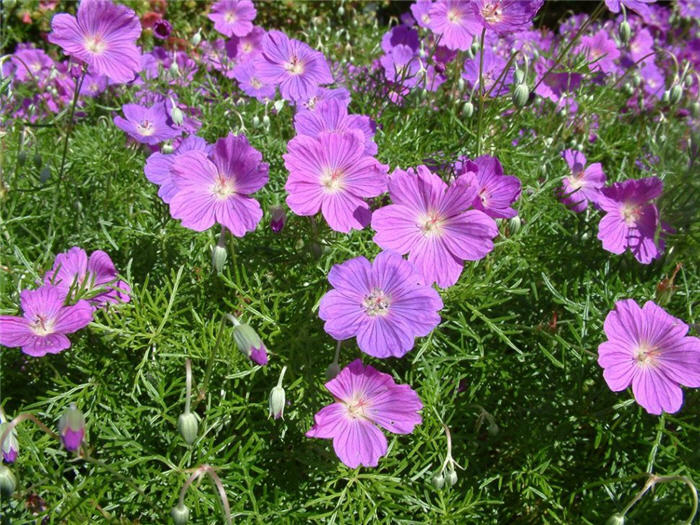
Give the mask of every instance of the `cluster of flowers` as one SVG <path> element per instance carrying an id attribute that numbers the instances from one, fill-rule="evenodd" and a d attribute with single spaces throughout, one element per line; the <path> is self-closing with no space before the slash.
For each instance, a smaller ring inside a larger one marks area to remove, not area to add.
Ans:
<path id="1" fill-rule="evenodd" d="M 57 353 L 69 348 L 71 343 L 67 335 L 82 329 L 90 323 L 96 310 L 105 308 L 109 304 L 118 304 L 130 301 L 130 287 L 118 278 L 117 271 L 108 254 L 98 249 L 88 257 L 85 251 L 77 246 L 56 256 L 52 269 L 45 274 L 38 289 L 24 289 L 20 295 L 23 316 L 0 316 L 0 344 L 10 347 L 21 347 L 23 352 L 34 357 L 40 357 L 50 353 Z"/>

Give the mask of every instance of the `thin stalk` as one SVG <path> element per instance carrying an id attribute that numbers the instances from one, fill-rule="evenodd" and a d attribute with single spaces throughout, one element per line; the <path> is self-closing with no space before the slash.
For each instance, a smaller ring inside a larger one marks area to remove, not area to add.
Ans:
<path id="1" fill-rule="evenodd" d="M 33 421 L 39 428 L 47 434 L 56 439 L 60 440 L 59 436 L 56 434 L 38 419 L 37 417 L 32 414 L 27 413 L 23 413 L 14 418 L 8 425 L 5 430 L 0 437 L 0 444 L 4 443 L 7 437 L 18 424 L 24 421 L 29 420 Z"/>
<path id="2" fill-rule="evenodd" d="M 648 474 L 652 474 L 653 467 L 658 450 L 661 440 L 663 432 L 665 428 L 665 420 L 663 412 L 659 419 L 658 424 L 657 432 L 654 443 L 651 450 L 646 470 Z"/>
<path id="3" fill-rule="evenodd" d="M 482 147 L 482 122 L 483 118 L 484 96 L 483 73 L 484 42 L 486 28 L 483 28 L 480 37 L 480 49 L 479 78 L 479 109 L 477 125 L 477 156 L 481 155 Z"/>
<path id="4" fill-rule="evenodd" d="M 685 522 L 686 525 L 690 525 L 693 521 L 698 511 L 698 500 L 697 489 L 691 479 L 686 476 L 671 475 L 669 476 L 658 476 L 651 474 L 642 488 L 628 504 L 621 513 L 624 517 L 629 511 L 644 495 L 647 492 L 657 484 L 669 482 L 680 481 L 686 484 L 689 488 L 691 492 L 692 502 L 691 512 L 688 518 Z"/>
<path id="5" fill-rule="evenodd" d="M 190 412 L 191 391 L 192 385 L 192 378 L 191 361 L 188 357 L 185 364 L 186 370 L 186 395 L 185 410 L 185 414 L 189 414 Z"/>
<path id="6" fill-rule="evenodd" d="M 221 320 L 214 347 L 211 352 L 208 360 L 205 373 L 195 405 L 195 406 L 204 399 L 206 394 L 214 363 L 218 353 L 225 323 L 227 317 L 223 316 Z"/>
<path id="7" fill-rule="evenodd" d="M 79 94 L 83 82 L 87 72 L 87 68 L 83 65 L 82 73 L 78 80 L 76 78 L 74 94 L 69 111 L 69 119 L 64 142 L 59 175 L 59 180 L 63 180 L 65 164 L 70 136 L 73 130 L 73 120 Z"/>
<path id="8" fill-rule="evenodd" d="M 278 379 L 277 386 L 278 387 L 282 387 L 283 379 L 287 369 L 287 366 L 285 365 L 282 370 Z"/>

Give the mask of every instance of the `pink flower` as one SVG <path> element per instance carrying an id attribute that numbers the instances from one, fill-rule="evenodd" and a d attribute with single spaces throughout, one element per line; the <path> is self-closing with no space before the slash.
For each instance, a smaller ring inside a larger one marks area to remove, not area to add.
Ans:
<path id="1" fill-rule="evenodd" d="M 468 0 L 439 0 L 431 5 L 427 18 L 427 24 L 434 33 L 441 36 L 440 43 L 450 49 L 465 51 L 471 47 L 474 36 L 480 33 L 481 25 L 472 10 L 472 2 Z"/>
<path id="2" fill-rule="evenodd" d="M 262 212 L 258 201 L 248 196 L 263 187 L 268 181 L 269 164 L 262 162 L 262 155 L 249 144 L 246 137 L 229 134 L 226 138 L 218 139 L 210 156 L 200 149 L 192 150 L 175 156 L 170 169 L 176 192 L 170 202 L 171 215 L 177 219 L 181 219 L 184 227 L 199 231 L 207 230 L 216 222 L 224 226 L 235 236 L 242 237 L 246 232 L 254 230 L 262 217 Z"/>
<path id="3" fill-rule="evenodd" d="M 212 7 L 208 17 L 214 24 L 215 29 L 220 33 L 228 37 L 243 37 L 250 33 L 253 28 L 252 21 L 255 19 L 257 12 L 253 4 L 250 0 L 218 0 Z"/>
<path id="4" fill-rule="evenodd" d="M 617 392 L 625 389 L 631 384 L 635 400 L 650 414 L 673 413 L 679 410 L 683 401 L 683 393 L 680 385 L 696 388 L 700 387 L 700 338 L 686 336 L 689 327 L 650 300 L 641 309 L 633 299 L 618 301 L 606 318 L 604 328 L 608 340 L 598 347 L 598 363 L 604 370 L 603 375 L 610 389 Z"/>
<path id="5" fill-rule="evenodd" d="M 306 433 L 307 437 L 332 439 L 334 449 L 338 457 L 347 467 L 354 468 L 361 466 L 372 467 L 377 466 L 379 457 L 386 455 L 388 441 L 377 425 L 393 433 L 400 434 L 409 434 L 422 421 L 418 411 L 422 409 L 422 404 L 418 396 L 409 385 L 397 385 L 389 374 L 381 373 L 370 365 L 364 366 L 359 358 L 344 368 L 335 378 L 324 384 L 337 401 L 321 410 L 315 415 L 315 422 L 311 429 Z"/>
<path id="6" fill-rule="evenodd" d="M 486 155 L 477 158 L 472 162 L 467 160 L 459 175 L 470 172 L 474 172 L 477 194 L 473 203 L 474 208 L 482 211 L 493 218 L 511 218 L 517 215 L 517 211 L 511 206 L 520 196 L 521 188 L 521 183 L 517 176 L 505 175 L 503 169 L 497 158 Z"/>
<path id="7" fill-rule="evenodd" d="M 424 166 L 418 166 L 415 173 L 396 169 L 390 177 L 389 192 L 393 203 L 373 212 L 372 227 L 376 232 L 374 242 L 384 249 L 393 250 L 401 254 L 409 253 L 409 259 L 422 274 L 427 284 L 437 283 L 440 287 L 446 288 L 456 283 L 462 271 L 464 260 L 479 260 L 493 249 L 493 239 L 499 232 L 494 220 L 480 210 L 469 210 L 477 196 L 476 180 L 472 173 L 466 173 L 458 178 L 449 186 Z"/>
<path id="8" fill-rule="evenodd" d="M 586 156 L 581 152 L 576 150 L 568 149 L 561 152 L 570 169 L 571 173 L 563 179 L 561 192 L 562 196 L 561 201 L 577 213 L 583 212 L 588 206 L 589 202 L 597 203 L 600 196 L 600 191 L 605 185 L 606 178 L 600 163 L 594 163 L 586 167 Z"/>
<path id="9" fill-rule="evenodd" d="M 23 316 L 0 316 L 0 344 L 10 347 L 22 347 L 22 351 L 26 354 L 37 357 L 43 356 L 49 353 L 57 353 L 70 347 L 71 343 L 66 334 L 73 333 L 86 326 L 92 321 L 93 309 L 87 301 L 79 300 L 75 305 L 65 306 L 66 295 L 65 291 L 55 286 L 46 285 L 36 290 L 23 290 L 20 295 L 20 299 L 23 312 Z"/>
<path id="10" fill-rule="evenodd" d="M 362 132 L 354 129 L 341 133 L 322 132 L 316 137 L 300 135 L 288 143 L 288 153 L 283 156 L 286 168 L 291 172 L 284 188 L 288 191 L 287 203 L 294 213 L 304 216 L 315 215 L 320 210 L 331 228 L 340 232 L 347 233 L 352 229 L 362 229 L 369 223 L 370 215 L 369 207 L 364 198 L 377 196 L 386 191 L 387 180 L 385 167 L 371 156 L 365 153 L 365 137 Z"/>
<path id="11" fill-rule="evenodd" d="M 119 116 L 114 116 L 114 122 L 117 127 L 124 131 L 131 137 L 138 142 L 151 145 L 156 145 L 163 141 L 180 136 L 182 132 L 173 127 L 173 123 L 167 112 L 166 107 L 164 102 L 159 102 L 149 106 L 142 106 L 135 104 L 125 104 L 122 109 L 126 119 Z"/>

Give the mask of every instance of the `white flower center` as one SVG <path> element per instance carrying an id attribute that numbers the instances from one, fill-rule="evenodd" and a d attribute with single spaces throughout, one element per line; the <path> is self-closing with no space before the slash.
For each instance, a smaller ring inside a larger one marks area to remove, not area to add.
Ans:
<path id="1" fill-rule="evenodd" d="M 499 2 L 494 2 L 490 3 L 486 3 L 482 9 L 481 14 L 484 19 L 485 20 L 490 23 L 496 23 L 500 22 L 503 18 L 503 13 Z"/>
<path id="2" fill-rule="evenodd" d="M 224 200 L 235 194 L 236 190 L 234 182 L 232 179 L 219 174 L 215 183 L 211 188 L 211 192 L 216 198 L 220 200 Z"/>
<path id="3" fill-rule="evenodd" d="M 625 222 L 629 226 L 634 226 L 641 217 L 641 205 L 635 203 L 627 202 L 622 205 L 621 212 L 622 217 Z"/>
<path id="4" fill-rule="evenodd" d="M 638 366 L 645 368 L 658 366 L 659 358 L 661 353 L 659 347 L 651 346 L 649 343 L 641 342 L 634 351 L 634 358 Z"/>
<path id="5" fill-rule="evenodd" d="M 363 299 L 362 304 L 365 310 L 366 314 L 372 317 L 379 316 L 384 316 L 389 313 L 390 299 L 381 289 L 375 289 Z"/>
<path id="6" fill-rule="evenodd" d="M 327 193 L 337 193 L 345 188 L 344 180 L 345 176 L 344 172 L 338 168 L 332 169 L 327 167 L 323 172 L 320 179 L 321 184 Z"/>
<path id="7" fill-rule="evenodd" d="M 152 122 L 144 120 L 136 124 L 136 128 L 138 133 L 143 136 L 152 136 L 155 132 L 155 128 Z"/>
<path id="8" fill-rule="evenodd" d="M 352 419 L 368 419 L 368 415 L 369 403 L 367 399 L 365 399 L 362 393 L 355 393 L 350 401 L 345 403 L 347 411 L 347 415 Z"/>
<path id="9" fill-rule="evenodd" d="M 304 64 L 297 56 L 292 56 L 289 61 L 284 64 L 284 67 L 287 72 L 292 75 L 301 75 L 304 71 Z"/>
<path id="10" fill-rule="evenodd" d="M 54 333 L 53 327 L 54 323 L 54 319 L 49 319 L 43 315 L 37 314 L 34 320 L 30 325 L 31 330 L 38 336 L 45 336 Z"/>
<path id="11" fill-rule="evenodd" d="M 429 237 L 433 237 L 440 236 L 443 232 L 445 220 L 437 211 L 431 211 L 420 217 L 418 221 L 419 226 L 424 236 Z"/>
<path id="12" fill-rule="evenodd" d="M 584 174 L 582 170 L 578 170 L 573 173 L 568 177 L 569 183 L 571 187 L 577 190 L 585 185 L 585 181 L 583 177 Z"/>
<path id="13" fill-rule="evenodd" d="M 233 11 L 227 11 L 224 16 L 224 20 L 228 23 L 230 24 L 234 23 L 237 19 L 237 14 Z"/>
<path id="14" fill-rule="evenodd" d="M 251 77 L 250 82 L 250 83 L 255 89 L 259 89 L 263 86 L 262 82 L 258 79 L 254 77 Z"/>
<path id="15" fill-rule="evenodd" d="M 447 11 L 447 18 L 450 23 L 455 24 L 459 24 L 461 20 L 461 14 L 458 9 L 452 8 Z"/>
<path id="16" fill-rule="evenodd" d="M 86 36 L 84 40 L 84 45 L 87 50 L 92 53 L 97 55 L 101 54 L 106 50 L 107 46 L 101 35 L 96 34 L 91 36 Z"/>

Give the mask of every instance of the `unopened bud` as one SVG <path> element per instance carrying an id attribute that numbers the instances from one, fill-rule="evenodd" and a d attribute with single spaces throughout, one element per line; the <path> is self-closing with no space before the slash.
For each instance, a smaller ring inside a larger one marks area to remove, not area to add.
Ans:
<path id="1" fill-rule="evenodd" d="M 690 74 L 683 79 L 683 82 L 686 88 L 690 88 L 693 84 L 694 81 L 692 76 Z"/>
<path id="2" fill-rule="evenodd" d="M 171 108 L 170 115 L 172 120 L 174 124 L 178 126 L 182 125 L 184 118 L 184 114 L 182 110 L 178 107 L 171 98 Z"/>
<path id="3" fill-rule="evenodd" d="M 327 368 L 325 373 L 326 377 L 326 380 L 329 381 L 335 378 L 340 372 L 340 368 L 338 363 L 334 361 L 334 362 L 330 364 Z"/>
<path id="4" fill-rule="evenodd" d="M 17 438 L 16 430 L 13 428 L 7 435 L 4 441 L 0 446 L 3 459 L 6 463 L 14 463 L 18 455 L 19 449 L 19 444 Z M 0 426 L 0 436 L 2 436 L 9 426 L 9 423 L 2 423 Z"/>
<path id="5" fill-rule="evenodd" d="M 283 417 L 284 410 L 286 401 L 284 388 L 278 385 L 272 389 L 270 394 L 269 401 L 269 413 L 268 417 L 272 416 L 275 420 Z"/>
<path id="6" fill-rule="evenodd" d="M 184 504 L 178 503 L 171 511 L 171 516 L 175 525 L 184 525 L 188 523 L 189 517 L 189 509 Z"/>
<path id="7" fill-rule="evenodd" d="M 513 79 L 515 84 L 520 84 L 524 82 L 525 74 L 521 69 L 517 68 L 515 70 Z"/>
<path id="8" fill-rule="evenodd" d="M 443 488 L 445 483 L 445 479 L 443 475 L 441 474 L 437 474 L 432 477 L 432 483 L 434 487 L 438 490 L 442 489 Z"/>
<path id="9" fill-rule="evenodd" d="M 619 35 L 620 39 L 623 44 L 627 44 L 630 40 L 631 36 L 631 29 L 630 25 L 627 20 L 623 20 L 619 27 Z"/>
<path id="10" fill-rule="evenodd" d="M 177 76 L 179 73 L 179 67 L 176 61 L 174 59 L 169 67 L 169 71 L 172 76 Z"/>
<path id="11" fill-rule="evenodd" d="M 62 442 L 65 448 L 69 451 L 77 451 L 80 447 L 83 441 L 85 433 L 85 420 L 81 411 L 76 407 L 75 402 L 71 404 L 62 415 L 58 425 L 59 433 Z"/>
<path id="12" fill-rule="evenodd" d="M 14 492 L 16 488 L 16 479 L 14 475 L 11 470 L 7 466 L 0 464 L 0 494 L 3 498 L 7 498 L 11 497 Z"/>
<path id="13" fill-rule="evenodd" d="M 522 224 L 522 221 L 518 215 L 516 215 L 508 220 L 508 229 L 511 234 L 514 234 L 518 232 Z"/>
<path id="14" fill-rule="evenodd" d="M 526 84 L 518 84 L 515 88 L 512 98 L 513 102 L 517 108 L 521 108 L 525 106 L 528 102 L 530 93 L 528 88 Z"/>
<path id="15" fill-rule="evenodd" d="M 169 154 L 173 153 L 174 149 L 173 145 L 169 142 L 165 142 L 161 147 L 161 153 L 165 154 Z"/>
<path id="16" fill-rule="evenodd" d="M 690 106 L 690 110 L 692 115 L 696 118 L 700 118 L 700 102 L 696 101 L 694 101 Z"/>
<path id="17" fill-rule="evenodd" d="M 252 123 L 253 127 L 257 128 L 260 127 L 261 122 L 259 117 L 256 115 L 255 115 L 252 120 Z"/>
<path id="18" fill-rule="evenodd" d="M 671 87 L 669 93 L 669 100 L 671 104 L 677 104 L 681 99 L 683 95 L 683 89 L 681 83 L 677 83 Z"/>
<path id="19" fill-rule="evenodd" d="M 178 430 L 186 443 L 190 445 L 195 441 L 198 435 L 198 431 L 199 419 L 196 413 L 188 412 L 179 415 L 177 425 Z"/>
<path id="20" fill-rule="evenodd" d="M 219 274 L 223 271 L 227 258 L 227 252 L 226 247 L 218 244 L 212 248 L 212 265 L 217 274 Z"/>
<path id="21" fill-rule="evenodd" d="M 616 513 L 611 516 L 610 516 L 606 522 L 606 525 L 624 525 L 625 521 L 624 515 L 620 513 Z"/>
<path id="22" fill-rule="evenodd" d="M 475 38 L 474 38 L 471 45 L 470 50 L 475 56 L 479 51 L 479 41 Z"/>
<path id="23" fill-rule="evenodd" d="M 626 95 L 631 96 L 635 93 L 635 88 L 632 84 L 628 83 L 627 83 L 623 85 L 623 90 Z"/>
<path id="24" fill-rule="evenodd" d="M 341 6 L 343 5 L 339 6 L 337 10 L 338 14 L 338 15 L 343 16 L 345 14 L 345 10 L 343 6 Z"/>
<path id="25" fill-rule="evenodd" d="M 446 480 L 450 486 L 454 486 L 457 482 L 458 478 L 457 474 L 455 470 L 450 470 L 447 474 Z"/>
<path id="26" fill-rule="evenodd" d="M 665 90 L 662 97 L 662 101 L 664 104 L 668 104 L 670 100 L 670 92 L 669 90 Z"/>
<path id="27" fill-rule="evenodd" d="M 499 433 L 500 430 L 497 424 L 493 423 L 491 423 L 487 428 L 488 435 L 495 436 Z"/>
<path id="28" fill-rule="evenodd" d="M 467 101 L 463 106 L 463 113 L 466 118 L 470 118 L 473 114 L 474 110 L 474 106 L 472 102 L 471 101 Z"/>
<path id="29" fill-rule="evenodd" d="M 464 91 L 465 87 L 465 80 L 460 75 L 460 77 L 457 84 L 459 92 L 460 91 Z"/>
<path id="30" fill-rule="evenodd" d="M 268 115 L 266 114 L 265 113 L 262 120 L 263 126 L 265 130 L 269 130 L 270 124 L 270 119 Z"/>
<path id="31" fill-rule="evenodd" d="M 239 350 L 254 362 L 259 365 L 263 366 L 267 364 L 268 358 L 266 348 L 264 344 L 254 329 L 249 325 L 245 323 L 241 323 L 234 327 L 234 340 Z"/>
<path id="32" fill-rule="evenodd" d="M 201 29 L 199 29 L 193 36 L 191 40 L 192 45 L 196 47 L 197 46 L 198 46 L 202 39 L 201 33 Z"/>
<path id="33" fill-rule="evenodd" d="M 279 233 L 283 228 L 285 224 L 286 220 L 286 215 L 285 211 L 283 207 L 278 205 L 271 206 L 270 213 L 271 217 L 270 222 L 270 226 L 271 230 L 275 233 Z"/>

